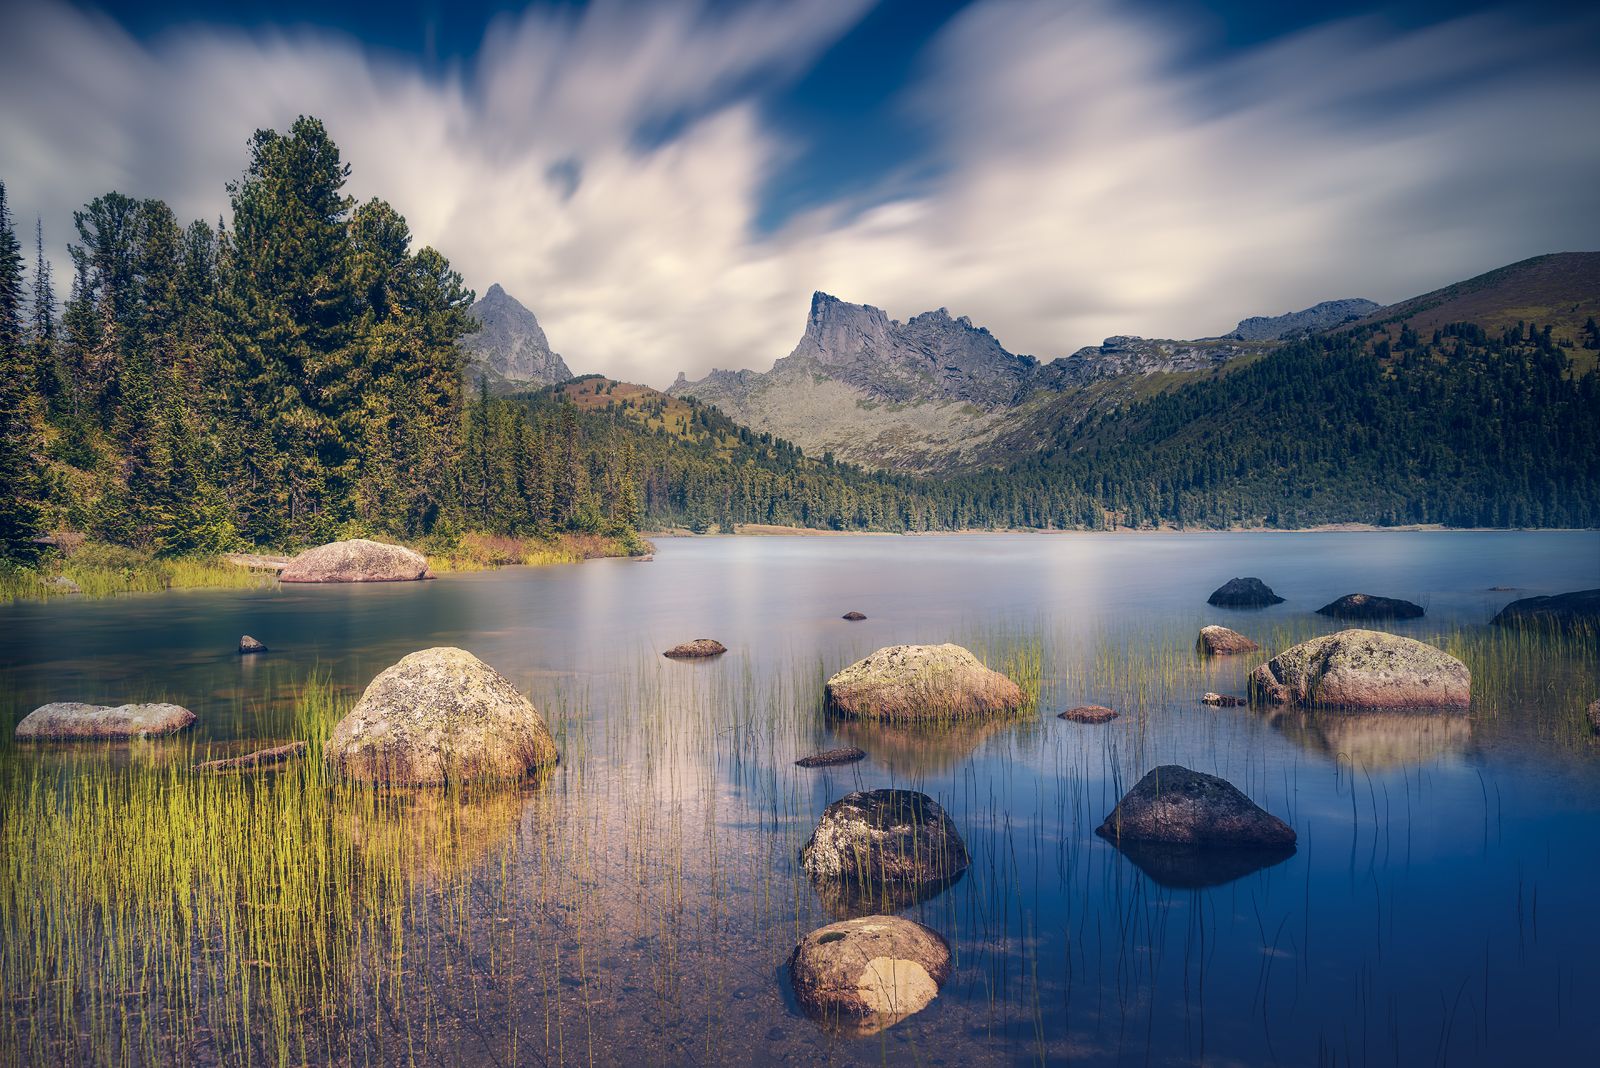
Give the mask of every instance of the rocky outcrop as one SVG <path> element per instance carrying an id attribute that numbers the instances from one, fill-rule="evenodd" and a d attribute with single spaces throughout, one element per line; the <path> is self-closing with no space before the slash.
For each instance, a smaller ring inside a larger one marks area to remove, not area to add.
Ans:
<path id="1" fill-rule="evenodd" d="M 1113 841 L 1145 842 L 1187 846 L 1292 847 L 1297 839 L 1292 828 L 1260 807 L 1226 780 L 1176 765 L 1165 765 L 1151 770 L 1125 795 L 1096 832 Z"/>
<path id="2" fill-rule="evenodd" d="M 692 659 L 714 657 L 722 654 L 727 651 L 726 647 L 716 640 L 705 638 L 698 638 L 688 642 L 680 644 L 666 651 L 662 655 L 669 658 L 680 659 Z"/>
<path id="3" fill-rule="evenodd" d="M 1107 722 L 1118 717 L 1119 713 L 1107 707 L 1095 705 L 1087 705 L 1071 708 L 1058 714 L 1058 718 L 1075 722 L 1094 724 Z"/>
<path id="4" fill-rule="evenodd" d="M 1201 703 L 1216 707 L 1238 707 L 1244 705 L 1245 701 L 1235 696 L 1220 694 L 1213 692 L 1206 692 L 1201 699 Z"/>
<path id="5" fill-rule="evenodd" d="M 1318 614 L 1341 619 L 1370 621 L 1375 620 L 1421 618 L 1425 613 L 1423 607 L 1409 601 L 1360 593 L 1345 595 L 1316 610 Z"/>
<path id="6" fill-rule="evenodd" d="M 858 611 L 849 611 L 841 617 L 845 621 L 863 621 L 867 619 L 865 615 Z"/>
<path id="7" fill-rule="evenodd" d="M 460 347 L 468 356 L 464 373 L 469 390 L 475 390 L 481 377 L 493 392 L 500 393 L 543 387 L 563 382 L 574 377 L 560 355 L 552 351 L 547 338 L 535 315 L 496 283 L 471 308 L 469 314 L 479 325 L 479 329 L 460 340 Z"/>
<path id="8" fill-rule="evenodd" d="M 531 769 L 556 763 L 558 756 L 551 733 L 532 703 L 504 677 L 470 653 L 457 648 L 437 647 L 409 654 L 375 678 L 349 713 L 337 724 L 323 749 L 324 759 L 339 772 L 354 779 L 390 784 L 431 785 L 474 780 L 521 780 Z"/>
<path id="9" fill-rule="evenodd" d="M 405 547 L 362 539 L 353 539 L 322 545 L 298 554 L 281 571 L 279 577 L 282 583 L 341 583 L 411 581 L 429 577 L 427 559 L 421 554 Z"/>
<path id="10" fill-rule="evenodd" d="M 1513 601 L 1500 611 L 1490 622 L 1494 625 L 1511 628 L 1554 630 L 1575 630 L 1587 627 L 1591 632 L 1600 630 L 1600 588 L 1548 596 L 1529 597 Z"/>
<path id="11" fill-rule="evenodd" d="M 1307 309 L 1271 317 L 1256 316 L 1241 320 L 1227 338 L 1242 341 L 1264 341 L 1285 339 L 1323 331 L 1356 321 L 1378 310 L 1381 305 L 1359 297 L 1321 302 Z"/>
<path id="12" fill-rule="evenodd" d="M 304 753 L 307 747 L 305 741 L 295 741 L 284 745 L 258 750 L 236 757 L 212 760 L 195 764 L 191 770 L 205 773 L 262 768 L 285 762 Z"/>
<path id="13" fill-rule="evenodd" d="M 1353 629 L 1299 643 L 1257 668 L 1248 679 L 1252 701 L 1272 705 L 1323 706 L 1362 710 L 1466 709 L 1470 700 L 1470 672 L 1464 663 L 1437 648 L 1412 639 L 1377 631 Z"/>
<path id="14" fill-rule="evenodd" d="M 943 937 L 919 923 L 887 915 L 873 915 L 830 924 L 811 932 L 796 946 L 787 962 L 795 997 L 807 1013 L 827 1026 L 847 1034 L 866 1035 L 880 1031 L 929 1005 L 951 974 L 952 960 L 949 948 Z"/>
<path id="15" fill-rule="evenodd" d="M 1586 716 L 1592 730 L 1600 734 L 1600 698 L 1595 701 L 1590 703 L 1586 710 Z"/>
<path id="16" fill-rule="evenodd" d="M 898 721 L 936 721 L 1006 713 L 1020 709 L 1026 701 L 1022 690 L 1009 678 L 984 666 L 972 652 L 951 643 L 936 645 L 902 645 L 883 648 L 833 675 L 825 685 L 825 701 L 830 712 L 849 717 Z"/>
<path id="17" fill-rule="evenodd" d="M 1208 604 L 1221 607 L 1263 607 L 1283 603 L 1284 599 L 1278 596 L 1261 580 L 1255 577 L 1236 578 L 1231 579 L 1212 593 L 1208 599 Z"/>
<path id="18" fill-rule="evenodd" d="M 239 641 L 238 654 L 243 655 L 261 654 L 269 651 L 266 645 L 250 635 L 242 635 Z"/>
<path id="19" fill-rule="evenodd" d="M 814 832 L 801 851 L 801 865 L 820 889 L 842 891 L 843 912 L 852 901 L 871 901 L 877 892 L 885 889 L 910 901 L 942 889 L 965 871 L 970 861 L 967 848 L 949 817 L 936 801 L 921 792 L 893 789 L 852 792 L 826 808 Z"/>
<path id="20" fill-rule="evenodd" d="M 840 765 L 860 761 L 866 757 L 866 752 L 858 747 L 846 746 L 827 750 L 807 756 L 795 761 L 796 766 L 807 768 Z"/>
<path id="21" fill-rule="evenodd" d="M 125 739 L 170 735 L 194 725 L 196 718 L 188 709 L 169 703 L 150 703 L 109 706 L 72 702 L 57 702 L 38 707 L 19 722 L 15 729 L 15 736 L 18 741 L 61 740 Z"/>
<path id="22" fill-rule="evenodd" d="M 1228 628 L 1217 625 L 1207 625 L 1200 630 L 1196 643 L 1196 649 L 1202 656 L 1231 655 L 1258 650 L 1260 646 L 1249 638 Z"/>

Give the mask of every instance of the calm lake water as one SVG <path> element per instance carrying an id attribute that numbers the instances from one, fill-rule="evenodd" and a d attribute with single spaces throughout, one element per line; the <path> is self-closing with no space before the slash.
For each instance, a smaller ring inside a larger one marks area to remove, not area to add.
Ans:
<path id="1" fill-rule="evenodd" d="M 232 1040 L 197 1027 L 161 1057 L 225 1063 L 236 1040 L 262 1062 L 1022 1064 L 1524 1064 L 1588 1060 L 1599 1042 L 1600 752 L 1582 712 L 1600 693 L 1600 655 L 1591 642 L 1505 636 L 1486 622 L 1514 597 L 1600 587 L 1600 534 L 1402 533 L 890 536 L 662 539 L 655 558 L 453 576 L 430 583 L 177 593 L 0 606 L 0 768 L 13 784 L 195 759 L 294 737 L 296 696 L 315 673 L 348 699 L 403 654 L 435 644 L 466 647 L 527 691 L 557 732 L 563 764 L 544 780 L 454 812 L 450 798 L 415 803 L 403 829 L 459 846 L 450 863 L 421 864 L 384 928 L 395 971 L 353 969 L 339 988 L 341 1027 L 278 1046 L 235 1021 Z M 930 1008 L 869 1039 L 833 1036 L 795 1008 L 782 965 L 800 936 L 840 914 L 808 881 L 796 857 L 825 805 L 852 790 L 883 786 L 925 790 L 949 810 L 974 859 L 959 883 L 902 911 L 945 935 L 957 955 L 953 977 Z M 1380 626 L 1448 648 L 1474 668 L 1474 707 L 1468 716 L 1281 716 L 1199 705 L 1205 690 L 1239 694 L 1259 655 L 1201 661 L 1192 652 L 1197 628 L 1219 622 L 1256 638 L 1268 653 L 1341 626 L 1313 610 L 1350 591 L 1408 598 L 1428 608 L 1424 619 Z M 1172 762 L 1227 778 L 1299 832 L 1295 855 L 1254 872 L 1137 864 L 1092 833 L 1122 793 L 1149 768 Z M 995 667 L 1038 676 L 1038 710 L 1018 719 L 938 731 L 834 723 L 821 712 L 825 676 L 885 644 L 944 641 L 968 645 Z M 187 705 L 200 721 L 186 738 L 118 747 L 15 747 L 9 727 L 43 701 L 159 699 Z M 0 1063 L 67 1043 L 17 985 L 28 974 L 43 987 L 65 966 L 34 944 L 7 944 L 4 1037 L 25 1038 Z M 172 979 L 156 972 L 124 1003 L 123 1049 L 140 1061 L 138 1032 L 217 1012 L 198 981 L 181 1011 L 151 1009 Z M 1204 598 L 1230 576 L 1261 576 L 1287 603 L 1259 611 L 1209 609 Z M 860 744 L 869 759 L 841 769 L 802 770 L 792 760 L 835 744 Z M 712 663 L 668 662 L 659 651 L 704 635 L 731 648 Z M 1083 702 L 1116 707 L 1122 718 L 1097 727 L 1060 721 L 1055 713 Z M 4 788 L 0 821 L 25 818 L 19 789 Z M 272 648 L 264 658 L 234 655 L 243 632 Z M 71 975 L 89 1004 L 94 976 Z M 30 861 L 4 856 L 10 878 Z M 316 1013 L 288 1003 L 284 1020 Z"/>

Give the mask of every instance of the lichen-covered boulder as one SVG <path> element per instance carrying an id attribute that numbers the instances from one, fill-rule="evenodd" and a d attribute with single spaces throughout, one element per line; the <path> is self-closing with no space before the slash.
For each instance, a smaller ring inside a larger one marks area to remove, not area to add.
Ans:
<path id="1" fill-rule="evenodd" d="M 1402 619 L 1421 618 L 1425 613 L 1424 607 L 1405 600 L 1360 593 L 1345 595 L 1316 610 L 1320 614 L 1340 619 L 1359 620 Z"/>
<path id="2" fill-rule="evenodd" d="M 1299 643 L 1257 668 L 1248 679 L 1252 701 L 1273 705 L 1324 706 L 1352 709 L 1389 710 L 1467 708 L 1470 702 L 1470 672 L 1464 663 L 1433 646 L 1412 639 L 1377 631 L 1353 629 Z"/>
<path id="3" fill-rule="evenodd" d="M 864 1035 L 879 1032 L 929 1005 L 951 974 L 952 960 L 948 944 L 939 934 L 921 924 L 889 915 L 873 915 L 829 924 L 806 935 L 790 954 L 788 967 L 796 998 L 807 1013 L 831 1029 L 847 1034 Z"/>
<path id="4" fill-rule="evenodd" d="M 1491 621 L 1493 625 L 1516 628 L 1556 630 L 1575 630 L 1584 626 L 1593 631 L 1600 630 L 1600 588 L 1548 596 L 1529 597 L 1513 601 L 1500 611 Z"/>
<path id="5" fill-rule="evenodd" d="M 422 554 L 404 547 L 360 538 L 326 544 L 307 550 L 294 557 L 280 572 L 279 581 L 286 583 L 339 583 L 413 581 L 429 577 L 428 561 Z"/>
<path id="6" fill-rule="evenodd" d="M 1241 634 L 1228 628 L 1217 625 L 1209 625 L 1202 628 L 1197 637 L 1196 650 L 1203 655 L 1230 655 L 1259 650 L 1259 644 Z"/>
<path id="7" fill-rule="evenodd" d="M 1236 577 L 1231 579 L 1212 593 L 1208 599 L 1210 605 L 1222 607 L 1264 607 L 1284 602 L 1284 598 L 1277 595 L 1261 580 L 1255 577 Z"/>
<path id="8" fill-rule="evenodd" d="M 852 792 L 826 808 L 811 838 L 801 850 L 801 865 L 816 882 L 867 891 L 866 897 L 882 886 L 907 891 L 912 895 L 939 890 L 963 873 L 969 864 L 968 849 L 945 810 L 929 796 L 916 791 L 893 789 Z"/>
<path id="9" fill-rule="evenodd" d="M 1026 698 L 1018 685 L 1004 675 L 983 665 L 972 652 L 951 643 L 936 645 L 899 645 L 881 649 L 830 677 L 825 684 L 825 701 L 830 712 L 848 717 L 897 721 L 948 720 L 1012 712 L 1022 707 Z"/>
<path id="10" fill-rule="evenodd" d="M 1201 699 L 1201 703 L 1216 707 L 1236 707 L 1244 705 L 1246 702 L 1236 696 L 1221 694 L 1213 692 L 1206 692 Z"/>
<path id="11" fill-rule="evenodd" d="M 1095 705 L 1085 705 L 1071 708 L 1058 714 L 1058 717 L 1069 721 L 1091 724 L 1095 724 L 1107 722 L 1118 717 L 1119 713 L 1107 707 Z"/>
<path id="12" fill-rule="evenodd" d="M 1164 765 L 1149 771 L 1120 801 L 1096 832 L 1113 841 L 1153 842 L 1187 846 L 1281 847 L 1295 845 L 1296 832 L 1281 820 L 1262 809 L 1226 780 L 1176 765 Z"/>
<path id="13" fill-rule="evenodd" d="M 107 706 L 73 702 L 55 702 L 38 707 L 19 722 L 14 733 L 17 740 L 60 740 L 123 739 L 169 735 L 190 727 L 197 719 L 187 708 L 169 703 L 150 703 Z"/>
<path id="14" fill-rule="evenodd" d="M 663 656 L 676 659 L 694 659 L 714 657 L 722 654 L 727 651 L 726 647 L 716 640 L 705 638 L 699 638 L 680 644 L 664 652 Z"/>
<path id="15" fill-rule="evenodd" d="M 470 653 L 457 648 L 437 647 L 410 654 L 375 678 L 349 713 L 336 726 L 323 748 L 324 758 L 339 772 L 354 779 L 391 784 L 431 785 L 474 780 L 521 779 L 534 768 L 555 763 L 559 757 L 549 729 L 531 702 L 504 677 Z"/>

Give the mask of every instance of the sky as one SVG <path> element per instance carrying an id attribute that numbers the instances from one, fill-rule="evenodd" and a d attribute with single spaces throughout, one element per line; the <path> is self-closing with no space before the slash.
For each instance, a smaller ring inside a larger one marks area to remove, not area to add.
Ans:
<path id="1" fill-rule="evenodd" d="M 798 342 L 813 289 L 881 307 L 900 320 L 939 306 L 989 327 L 1007 348 L 1049 360 L 1112 335 L 1214 336 L 1248 315 L 1277 314 L 1343 296 L 1392 302 L 1537 253 L 1600 248 L 1600 12 L 1583 3 L 1197 3 L 1190 0 L 600 0 L 584 3 L 189 0 L 178 3 L 0 0 L 0 175 L 25 238 L 39 217 L 61 281 L 74 208 L 106 190 L 165 199 L 183 219 L 226 215 L 226 183 L 243 171 L 251 131 L 321 117 L 352 167 L 351 194 L 384 197 L 482 293 L 497 281 L 534 311 L 570 367 L 664 387 L 680 371 L 769 366 Z"/>

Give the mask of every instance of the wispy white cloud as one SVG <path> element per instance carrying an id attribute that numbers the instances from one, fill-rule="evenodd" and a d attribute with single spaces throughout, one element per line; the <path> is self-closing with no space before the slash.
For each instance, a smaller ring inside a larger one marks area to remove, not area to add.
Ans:
<path id="1" fill-rule="evenodd" d="M 497 280 L 535 309 L 571 365 L 664 385 L 678 369 L 765 365 L 793 345 L 814 287 L 906 315 L 944 304 L 989 325 L 1010 348 L 1051 357 L 1119 331 L 1184 337 L 1221 331 L 1242 315 L 1280 312 L 1339 295 L 1393 299 L 1539 251 L 1600 245 L 1600 142 L 1588 132 L 1600 107 L 1600 78 L 1589 63 L 1596 22 L 1533 26 L 1508 14 L 1481 15 L 1402 34 L 1371 18 L 1325 26 L 1221 62 L 1195 67 L 1183 27 L 1135 18 L 1104 2 L 981 0 L 943 30 L 904 96 L 908 116 L 929 126 L 938 181 L 907 194 L 889 176 L 866 203 L 829 204 L 766 234 L 755 227 L 765 182 L 801 149 L 763 119 L 765 95 L 801 74 L 861 16 L 865 0 L 795 4 L 765 0 L 733 10 L 687 1 L 501 16 L 472 66 L 434 77 L 331 33 L 253 33 L 192 26 L 141 44 L 107 19 L 49 2 L 15 13 L 0 40 L 0 170 L 25 221 L 38 212 L 61 245 L 74 207 L 107 188 L 167 198 L 182 215 L 212 218 L 226 209 L 223 183 L 242 169 L 248 132 L 311 112 L 325 119 L 354 166 L 353 192 L 386 197 L 481 290 Z"/>

